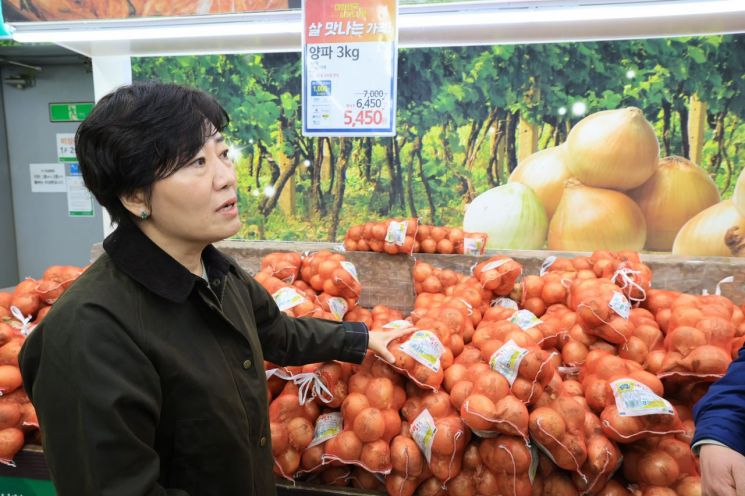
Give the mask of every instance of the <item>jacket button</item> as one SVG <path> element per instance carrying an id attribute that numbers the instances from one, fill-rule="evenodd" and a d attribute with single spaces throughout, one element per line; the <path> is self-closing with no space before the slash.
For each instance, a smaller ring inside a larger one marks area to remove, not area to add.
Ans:
<path id="1" fill-rule="evenodd" d="M 218 278 L 214 279 L 213 278 L 212 285 L 215 286 L 219 286 L 221 284 L 221 280 Z"/>
<path id="2" fill-rule="evenodd" d="M 261 447 L 265 447 L 267 442 L 267 438 L 264 436 L 263 435 L 260 439 L 260 443 L 259 443 Z"/>
<path id="3" fill-rule="evenodd" d="M 248 359 L 243 362 L 243 368 L 247 370 L 251 368 L 252 366 L 252 361 L 249 359 Z"/>

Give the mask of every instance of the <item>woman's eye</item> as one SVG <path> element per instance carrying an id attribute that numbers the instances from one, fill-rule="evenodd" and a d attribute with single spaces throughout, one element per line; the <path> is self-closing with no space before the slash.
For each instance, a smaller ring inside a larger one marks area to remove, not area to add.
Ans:
<path id="1" fill-rule="evenodd" d="M 229 154 L 229 149 L 225 149 L 221 154 L 221 157 L 225 159 L 230 159 Z"/>
<path id="2" fill-rule="evenodd" d="M 206 160 L 203 158 L 199 158 L 192 162 L 192 165 L 199 167 L 206 165 Z"/>

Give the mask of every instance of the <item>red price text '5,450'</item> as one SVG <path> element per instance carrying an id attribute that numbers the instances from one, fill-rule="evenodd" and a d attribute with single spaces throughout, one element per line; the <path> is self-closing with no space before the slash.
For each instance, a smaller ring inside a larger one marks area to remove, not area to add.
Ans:
<path id="1" fill-rule="evenodd" d="M 383 118 L 383 114 L 382 110 L 364 110 L 356 112 L 347 109 L 344 114 L 344 125 L 354 127 L 358 125 L 362 126 L 367 125 L 377 125 L 382 124 Z"/>

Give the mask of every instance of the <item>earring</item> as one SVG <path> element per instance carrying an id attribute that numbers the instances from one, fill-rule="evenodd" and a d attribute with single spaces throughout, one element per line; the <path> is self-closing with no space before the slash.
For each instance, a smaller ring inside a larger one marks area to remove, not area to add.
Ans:
<path id="1" fill-rule="evenodd" d="M 140 215 L 140 217 L 142 220 L 146 220 L 149 216 L 149 214 L 148 212 L 143 210 Z"/>

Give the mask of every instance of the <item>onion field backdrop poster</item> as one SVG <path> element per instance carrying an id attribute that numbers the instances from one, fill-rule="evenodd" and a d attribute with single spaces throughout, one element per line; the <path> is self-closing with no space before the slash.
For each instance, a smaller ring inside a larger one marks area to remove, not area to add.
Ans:
<path id="1" fill-rule="evenodd" d="M 2 0 L 2 9 L 6 22 L 43 21 L 63 21 L 117 19 L 136 17 L 169 16 L 180 16 L 236 13 L 258 11 L 280 10 L 289 8 L 288 0 Z"/>
<path id="2" fill-rule="evenodd" d="M 248 239 L 343 241 L 349 226 L 386 219 L 419 218 L 421 223 L 465 228 L 490 234 L 488 248 L 581 250 L 628 249 L 694 255 L 728 256 L 741 250 L 745 221 L 732 198 L 745 159 L 745 35 L 731 35 L 623 41 L 399 50 L 397 135 L 392 138 L 303 138 L 300 115 L 301 71 L 300 54 L 243 55 L 137 59 L 132 62 L 136 79 L 172 81 L 197 86 L 215 95 L 232 116 L 227 136 L 233 147 L 238 176 L 243 229 L 238 236 Z"/>

